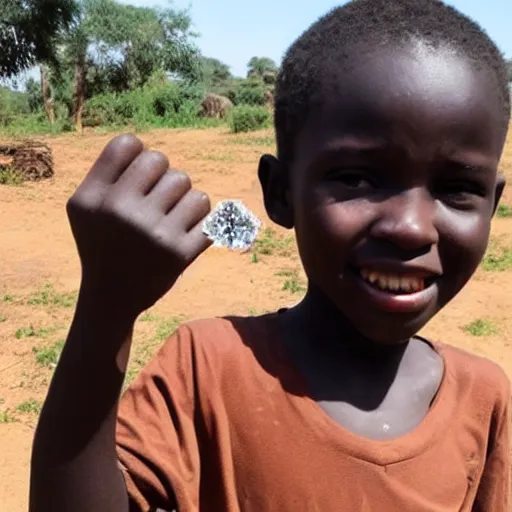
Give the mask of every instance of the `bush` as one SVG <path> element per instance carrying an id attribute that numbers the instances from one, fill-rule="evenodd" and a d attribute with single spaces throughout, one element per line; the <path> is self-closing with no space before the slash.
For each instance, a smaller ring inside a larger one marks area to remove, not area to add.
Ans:
<path id="1" fill-rule="evenodd" d="M 270 114 L 267 109 L 262 107 L 246 106 L 238 106 L 233 108 L 230 117 L 230 126 L 233 133 L 247 132 L 257 130 L 263 128 L 268 127 L 270 123 Z"/>
<path id="2" fill-rule="evenodd" d="M 262 84 L 256 83 L 248 82 L 241 85 L 237 93 L 236 98 L 236 103 L 240 105 L 265 106 L 266 101 L 265 93 L 266 89 Z"/>

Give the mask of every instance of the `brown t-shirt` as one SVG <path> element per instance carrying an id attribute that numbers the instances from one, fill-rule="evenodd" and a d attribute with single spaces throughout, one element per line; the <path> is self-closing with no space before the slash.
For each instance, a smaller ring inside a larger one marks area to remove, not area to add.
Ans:
<path id="1" fill-rule="evenodd" d="M 503 372 L 491 362 L 443 345 L 435 345 L 445 362 L 445 373 L 438 395 L 423 422 L 411 433 L 390 441 L 375 441 L 356 436 L 333 421 L 308 395 L 302 379 L 287 357 L 281 340 L 277 314 L 262 317 L 201 320 L 182 326 L 138 377 L 121 401 L 117 437 L 119 459 L 135 510 L 172 509 L 170 498 L 175 495 L 179 511 L 252 512 L 509 512 L 508 499 L 510 476 L 508 418 L 510 395 L 509 383 Z"/>

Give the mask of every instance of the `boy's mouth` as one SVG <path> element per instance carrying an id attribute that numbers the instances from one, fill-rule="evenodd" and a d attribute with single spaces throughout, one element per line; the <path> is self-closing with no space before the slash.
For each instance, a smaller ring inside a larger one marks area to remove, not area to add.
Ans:
<path id="1" fill-rule="evenodd" d="M 369 268 L 360 268 L 359 273 L 363 280 L 375 289 L 395 295 L 403 295 L 412 294 L 423 291 L 433 283 L 435 277 L 429 277 L 409 275 L 403 275 L 395 274 L 379 271 Z"/>

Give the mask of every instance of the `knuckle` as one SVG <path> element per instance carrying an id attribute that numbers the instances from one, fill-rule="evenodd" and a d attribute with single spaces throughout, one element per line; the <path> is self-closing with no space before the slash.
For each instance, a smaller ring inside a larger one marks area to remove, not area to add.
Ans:
<path id="1" fill-rule="evenodd" d="M 195 205 L 203 211 L 210 211 L 211 207 L 211 204 L 209 196 L 205 193 L 201 191 L 197 190 L 193 190 L 192 192 L 193 196 L 193 201 Z"/>
<path id="2" fill-rule="evenodd" d="M 75 214 L 83 211 L 87 211 L 94 210 L 97 206 L 97 200 L 94 193 L 93 195 L 88 189 L 84 189 L 83 187 L 79 187 L 71 197 L 67 200 L 66 205 L 66 211 L 70 214 Z"/>
<path id="3" fill-rule="evenodd" d="M 142 142 L 136 135 L 132 134 L 122 134 L 113 138 L 109 145 L 109 146 L 114 147 L 117 149 L 123 149 L 135 147 L 139 147 L 144 146 Z"/>
<path id="4" fill-rule="evenodd" d="M 144 158 L 150 160 L 152 165 L 164 167 L 169 167 L 169 161 L 166 155 L 158 151 L 152 150 L 144 150 Z"/>
<path id="5" fill-rule="evenodd" d="M 172 170 L 171 172 L 173 176 L 175 176 L 178 182 L 184 189 L 188 191 L 192 188 L 192 185 L 191 180 L 188 174 L 183 171 L 177 170 Z"/>

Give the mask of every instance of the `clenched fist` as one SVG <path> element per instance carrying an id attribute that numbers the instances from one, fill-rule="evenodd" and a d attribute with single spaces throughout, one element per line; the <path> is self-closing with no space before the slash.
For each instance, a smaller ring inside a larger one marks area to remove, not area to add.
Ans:
<path id="1" fill-rule="evenodd" d="M 210 211 L 210 202 L 205 194 L 192 189 L 190 180 L 186 174 L 169 168 L 169 162 L 163 154 L 143 149 L 143 144 L 135 136 L 123 135 L 114 139 L 107 145 L 84 180 L 67 203 L 67 212 L 82 264 L 82 286 L 93 292 L 100 302 L 110 304 L 124 314 L 136 316 L 152 305 L 171 288 L 179 276 L 211 243 L 202 232 L 201 223 Z"/>

